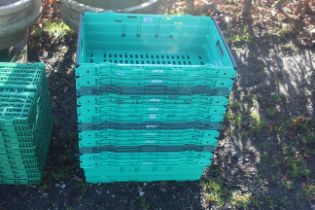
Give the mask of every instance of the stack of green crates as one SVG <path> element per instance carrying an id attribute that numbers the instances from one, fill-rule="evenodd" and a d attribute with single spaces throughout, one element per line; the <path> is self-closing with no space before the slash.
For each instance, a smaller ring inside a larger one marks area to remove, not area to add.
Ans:
<path id="1" fill-rule="evenodd" d="M 221 124 L 223 120 L 236 71 L 236 65 L 226 44 L 214 20 L 208 17 L 121 14 L 111 13 L 87 13 L 82 14 L 78 43 L 76 79 L 78 114 L 79 142 L 81 167 L 84 171 L 87 182 L 95 183 L 124 181 L 199 180 L 206 167 L 210 165 L 220 132 Z"/>
<path id="2" fill-rule="evenodd" d="M 0 158 L 1 162 L 0 167 L 0 184 L 35 184 L 40 182 L 45 164 L 51 135 L 52 125 L 51 107 L 50 98 L 44 64 L 40 63 L 28 64 L 0 63 Z"/>

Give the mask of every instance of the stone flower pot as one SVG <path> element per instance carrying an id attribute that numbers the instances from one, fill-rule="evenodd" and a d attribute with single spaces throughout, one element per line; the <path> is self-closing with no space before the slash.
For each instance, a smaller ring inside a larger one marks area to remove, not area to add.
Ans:
<path id="1" fill-rule="evenodd" d="M 159 13 L 161 5 L 161 0 L 61 0 L 62 3 L 61 8 L 61 15 L 63 20 L 67 24 L 73 29 L 77 31 L 79 26 L 80 18 L 80 14 L 83 12 L 90 11 L 99 12 L 110 11 L 126 13 Z"/>
<path id="2" fill-rule="evenodd" d="M 0 50 L 6 49 L 14 45 L 24 39 L 26 35 L 28 28 L 36 21 L 40 14 L 42 8 L 41 4 L 41 0 L 0 0 Z"/>

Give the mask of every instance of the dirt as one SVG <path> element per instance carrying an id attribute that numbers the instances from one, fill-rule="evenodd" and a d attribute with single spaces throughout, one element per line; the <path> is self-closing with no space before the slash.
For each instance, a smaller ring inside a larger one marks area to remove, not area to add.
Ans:
<path id="1" fill-rule="evenodd" d="M 309 144 L 305 144 L 305 137 L 315 133 L 314 111 L 315 95 L 314 71 L 315 61 L 314 49 L 297 45 L 292 39 L 271 37 L 261 38 L 252 33 L 250 41 L 242 41 L 232 45 L 232 49 L 238 64 L 238 74 L 230 101 L 229 112 L 226 118 L 213 164 L 207 169 L 201 181 L 189 182 L 120 183 L 92 185 L 85 183 L 83 174 L 79 166 L 78 142 L 77 138 L 74 66 L 74 56 L 76 48 L 76 34 L 69 34 L 63 39 L 55 39 L 45 33 L 40 36 L 32 35 L 29 42 L 29 61 L 45 61 L 50 83 L 54 117 L 54 128 L 43 182 L 37 186 L 0 186 L 0 210 L 46 209 L 72 210 L 106 209 L 121 210 L 130 209 L 192 210 L 203 209 L 295 209 L 304 210 L 314 209 L 315 195 L 305 195 L 305 188 L 313 183 L 315 176 L 315 146 L 313 141 Z M 59 2 L 44 6 L 44 16 L 34 28 L 42 26 L 42 22 L 48 20 L 59 20 Z M 219 198 L 215 199 L 206 198 L 211 192 L 204 184 L 211 182 L 219 183 Z M 220 22 L 225 34 L 233 33 L 234 29 L 229 29 Z M 241 202 L 243 195 L 250 195 L 249 202 Z M 233 196 L 237 192 L 240 196 Z"/>

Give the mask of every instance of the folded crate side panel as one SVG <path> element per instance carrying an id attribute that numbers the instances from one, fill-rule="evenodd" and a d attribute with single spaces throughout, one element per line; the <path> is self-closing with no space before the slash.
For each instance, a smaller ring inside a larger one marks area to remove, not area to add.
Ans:
<path id="1" fill-rule="evenodd" d="M 153 145 L 191 145 L 211 145 L 215 147 L 217 143 L 217 139 L 219 136 L 219 132 L 212 130 L 207 131 L 191 129 L 183 130 L 176 130 L 172 131 L 164 130 L 154 130 L 156 131 L 148 130 L 115 130 L 112 129 L 108 130 L 104 130 L 90 131 L 88 130 L 79 132 L 79 148 L 92 147 L 99 147 L 111 145 L 124 146 L 130 146 Z"/>

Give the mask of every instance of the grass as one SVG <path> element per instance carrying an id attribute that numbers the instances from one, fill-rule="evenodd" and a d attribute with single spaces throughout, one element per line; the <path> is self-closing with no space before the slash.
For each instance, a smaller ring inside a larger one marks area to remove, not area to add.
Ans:
<path id="1" fill-rule="evenodd" d="M 286 132 L 287 124 L 287 120 L 284 120 L 280 121 L 281 122 L 275 124 L 275 128 L 274 126 L 276 132 L 280 134 L 284 134 L 282 133 Z"/>
<path id="2" fill-rule="evenodd" d="M 306 178 L 310 177 L 311 173 L 311 172 L 306 163 L 301 159 L 295 156 L 295 153 L 292 148 L 284 147 L 283 150 L 284 159 L 284 163 L 290 175 L 294 177 L 302 177 Z"/>
<path id="3" fill-rule="evenodd" d="M 229 38 L 229 42 L 232 44 L 243 43 L 249 43 L 251 40 L 251 38 L 248 26 L 244 26 L 240 32 L 241 33 L 235 34 L 234 34 Z"/>
<path id="4" fill-rule="evenodd" d="M 44 26 L 43 31 L 47 32 L 49 36 L 50 36 L 56 37 L 63 38 L 72 32 L 72 30 L 63 22 L 47 22 Z"/>
<path id="5" fill-rule="evenodd" d="M 46 34 L 50 37 L 61 39 L 65 39 L 64 38 L 74 32 L 62 21 L 60 22 L 47 22 L 41 27 L 37 27 L 32 33 L 32 35 L 37 36 L 43 36 Z"/>
<path id="6" fill-rule="evenodd" d="M 273 119 L 279 115 L 279 111 L 274 107 L 273 108 L 269 107 L 267 107 L 265 113 L 266 111 L 266 116 L 272 119 Z"/>
<path id="7" fill-rule="evenodd" d="M 250 113 L 251 121 L 252 119 L 253 130 L 257 132 L 260 132 L 263 127 L 264 127 L 265 123 L 262 118 L 259 111 L 260 109 L 259 103 L 257 99 L 257 96 L 254 95 L 252 98 L 252 102 L 253 106 L 251 111 Z"/>
<path id="8" fill-rule="evenodd" d="M 229 100 L 229 107 L 234 110 L 240 110 L 241 106 L 241 105 L 240 101 L 232 98 Z"/>
<path id="9" fill-rule="evenodd" d="M 140 205 L 142 210 L 146 210 L 150 209 L 150 205 L 149 204 L 144 197 L 140 197 L 139 199 Z"/>
<path id="10" fill-rule="evenodd" d="M 269 154 L 263 153 L 261 155 L 261 163 L 265 165 L 269 163 Z M 264 143 L 261 144 L 261 145 L 263 149 L 267 147 L 267 146 L 269 146 Z"/>
<path id="11" fill-rule="evenodd" d="M 282 94 L 272 94 L 270 98 L 273 103 L 282 103 L 286 101 L 287 101 L 287 96 L 286 96 Z"/>
<path id="12" fill-rule="evenodd" d="M 315 182 L 304 186 L 303 188 L 303 192 L 304 196 L 308 199 L 312 199 L 315 200 Z"/>
<path id="13" fill-rule="evenodd" d="M 247 209 L 250 203 L 251 203 L 251 199 L 252 195 L 251 193 L 246 193 L 242 194 L 240 191 L 237 191 L 233 192 L 231 196 L 230 201 L 233 206 L 240 207 L 243 209 Z"/>
<path id="14" fill-rule="evenodd" d="M 259 110 L 255 109 L 252 110 L 250 115 L 253 123 L 253 130 L 257 132 L 260 132 L 263 127 L 264 127 L 264 123 L 259 112 Z"/>
<path id="15" fill-rule="evenodd" d="M 208 181 L 204 181 L 201 183 L 204 190 L 204 197 L 206 201 L 209 205 L 214 205 L 220 207 L 222 207 L 224 203 L 223 197 L 222 194 L 223 190 L 222 189 L 222 185 L 219 181 L 211 180 L 206 180 Z"/>
<path id="16" fill-rule="evenodd" d="M 271 163 L 271 167 L 275 169 L 278 168 L 279 168 L 280 164 L 281 166 L 281 161 L 277 159 L 273 159 Z"/>
<path id="17" fill-rule="evenodd" d="M 308 130 L 307 132 L 303 137 L 303 143 L 309 146 L 314 145 L 315 147 L 315 131 L 311 129 L 312 130 Z"/>
<path id="18" fill-rule="evenodd" d="M 294 183 L 290 180 L 284 180 L 283 182 L 282 180 L 282 185 L 284 188 L 285 189 L 288 191 L 291 191 L 293 189 Z"/>
<path id="19" fill-rule="evenodd" d="M 292 25 L 284 23 L 282 23 L 278 32 L 277 35 L 281 37 L 285 37 L 292 34 L 293 32 L 294 34 L 294 27 Z"/>
<path id="20" fill-rule="evenodd" d="M 315 154 L 315 130 L 311 129 L 309 130 L 307 130 L 305 135 L 302 138 L 302 143 L 304 144 L 305 152 L 305 156 L 314 156 Z"/>
<path id="21" fill-rule="evenodd" d="M 231 124 L 237 127 L 240 127 L 242 122 L 242 117 L 241 113 L 237 113 L 235 114 L 230 110 L 228 110 L 225 116 L 225 119 Z"/>
<path id="22" fill-rule="evenodd" d="M 275 199 L 273 197 L 269 197 L 266 199 L 266 203 L 269 209 L 273 209 L 271 210 L 275 209 Z"/>
<path id="23" fill-rule="evenodd" d="M 310 145 L 315 145 L 315 133 L 308 133 L 307 135 L 303 137 L 303 143 Z"/>

